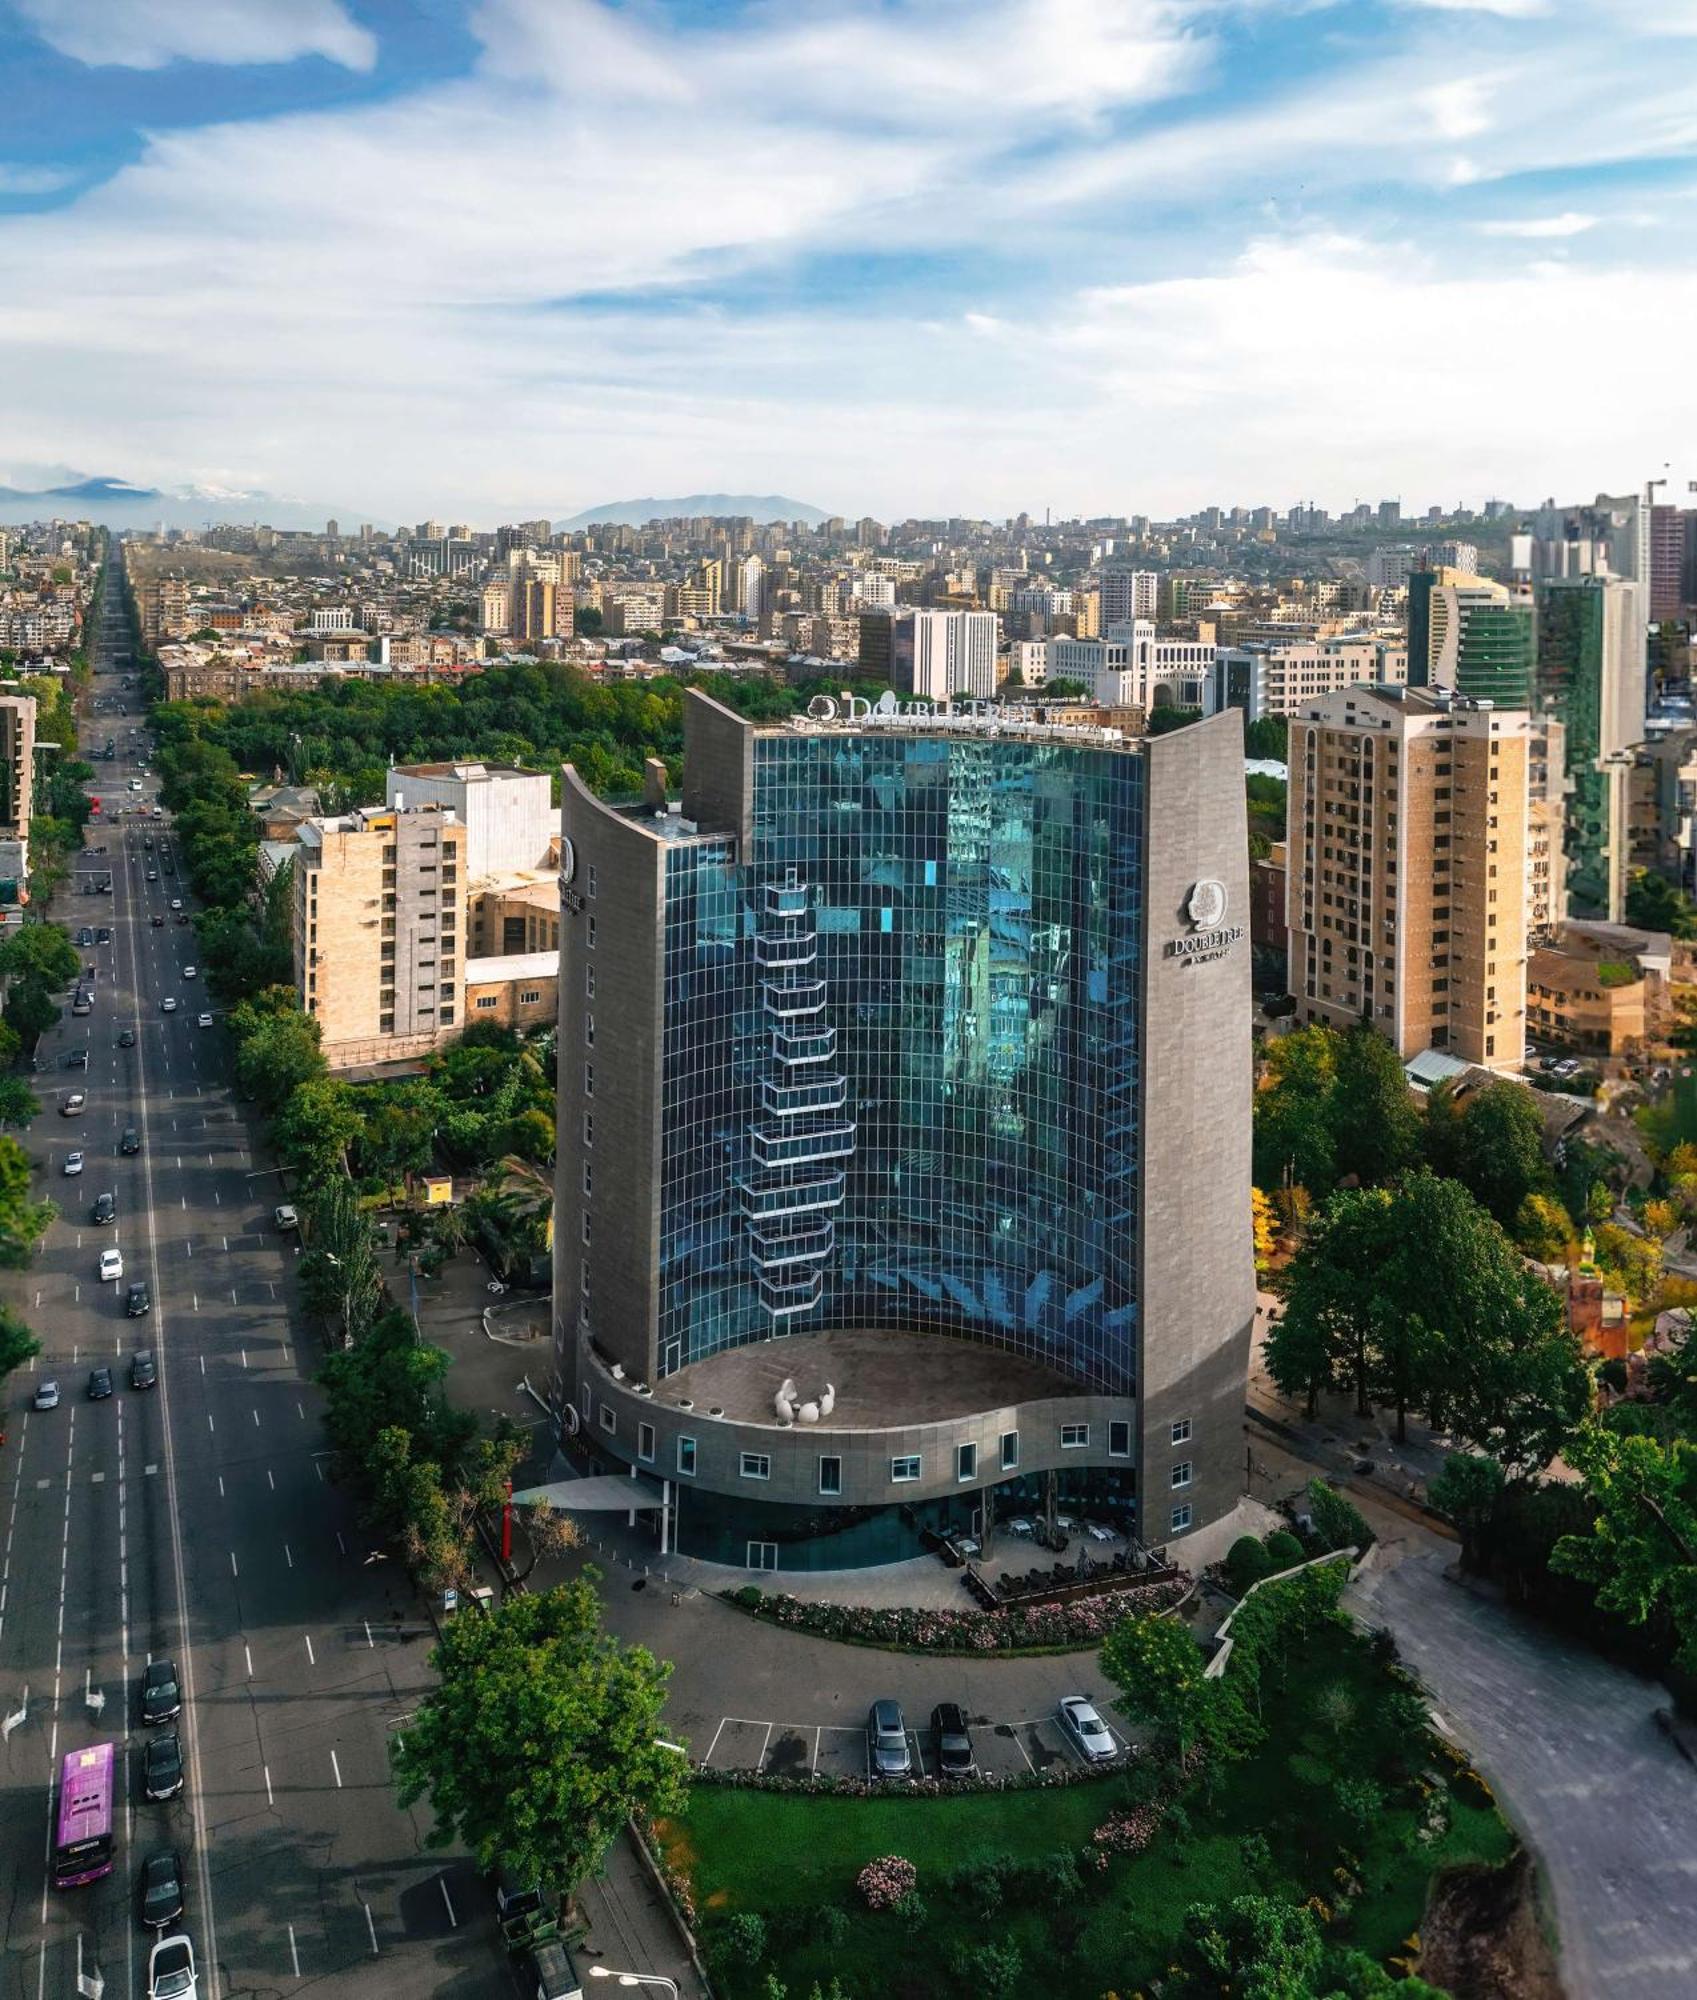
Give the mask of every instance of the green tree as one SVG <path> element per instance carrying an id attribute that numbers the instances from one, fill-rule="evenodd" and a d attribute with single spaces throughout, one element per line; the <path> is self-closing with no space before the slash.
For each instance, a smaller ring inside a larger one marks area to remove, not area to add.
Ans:
<path id="1" fill-rule="evenodd" d="M 1457 1114 L 1446 1093 L 1442 1115 L 1428 1106 L 1429 1158 L 1436 1171 L 1458 1178 L 1502 1226 L 1511 1228 L 1527 1198 L 1550 1184 L 1543 1153 L 1543 1126 L 1535 1094 L 1520 1084 L 1501 1079 L 1468 1096 Z"/>
<path id="2" fill-rule="evenodd" d="M 594 1571 L 546 1593 L 511 1597 L 491 1615 L 452 1618 L 431 1660 L 439 1679 L 393 1744 L 392 1757 L 403 1807 L 427 1798 L 435 1817 L 431 1845 L 465 1844 L 486 1872 L 503 1866 L 563 1898 L 597 1867 L 629 1818 L 677 1813 L 687 1798 L 688 1761 L 661 1743 L 661 1720 L 669 1667 L 641 1647 L 625 1647 L 603 1630 Z M 523 1783 L 514 1784 L 515 1756 L 523 1756 Z"/>
<path id="3" fill-rule="evenodd" d="M 394 1309 L 380 1316 L 354 1347 L 328 1355 L 318 1375 L 326 1395 L 325 1430 L 343 1471 L 356 1486 L 362 1481 L 374 1442 L 385 1430 L 397 1429 L 414 1439 L 422 1454 L 439 1464 L 456 1465 L 475 1432 L 475 1419 L 451 1407 L 441 1389 L 451 1358 L 441 1349 L 418 1340 L 407 1313 Z"/>
<path id="4" fill-rule="evenodd" d="M 1567 1258 L 1571 1241 L 1571 1226 L 1565 1210 L 1554 1196 L 1533 1192 L 1526 1197 L 1516 1215 L 1513 1233 L 1516 1243 L 1528 1255 L 1545 1263 L 1560 1263 Z"/>
<path id="5" fill-rule="evenodd" d="M 349 1084 L 326 1075 L 309 1077 L 295 1088 L 272 1119 L 271 1136 L 280 1159 L 308 1185 L 324 1183 L 344 1172 L 346 1154 L 361 1136 L 361 1123 Z"/>
<path id="6" fill-rule="evenodd" d="M 338 1177 L 328 1181 L 314 1194 L 308 1213 L 311 1247 L 300 1260 L 299 1276 L 308 1308 L 326 1319 L 340 1319 L 345 1344 L 364 1334 L 377 1317 L 383 1297 L 383 1282 L 373 1243 L 370 1219 L 360 1207 L 356 1193 L 345 1179 Z"/>
<path id="7" fill-rule="evenodd" d="M 1205 1678 L 1205 1659 L 1185 1624 L 1160 1614 L 1142 1612 L 1119 1621 L 1106 1636 L 1100 1655 L 1101 1670 L 1122 1690 L 1127 1711 L 1169 1734 L 1176 1741 L 1181 1755 L 1205 1732 L 1219 1684 Z"/>
<path id="8" fill-rule="evenodd" d="M 1461 1537 L 1463 1568 L 1477 1568 L 1505 1480 L 1503 1468 L 1493 1457 L 1458 1452 L 1450 1454 L 1428 1490 L 1429 1503 L 1455 1525 Z"/>
<path id="9" fill-rule="evenodd" d="M 1268 1330 L 1264 1361 L 1284 1394 L 1306 1394 L 1310 1416 L 1315 1413 L 1319 1391 L 1343 1380 L 1354 1384 L 1358 1414 L 1367 1415 L 1370 1374 L 1387 1307 L 1379 1283 L 1380 1274 L 1397 1247 L 1394 1205 L 1389 1191 L 1378 1188 L 1339 1190 L 1316 1218 L 1288 1268 L 1283 1311 Z"/>
<path id="10" fill-rule="evenodd" d="M 1176 1983 L 1166 1989 L 1188 1995 L 1227 1996 L 1229 2000 L 1313 2000 L 1325 1948 L 1316 1917 L 1306 1906 L 1283 1903 L 1268 1897 L 1249 1895 L 1221 1904 L 1194 1904 L 1187 1913 L 1177 1955 Z"/>
<path id="11" fill-rule="evenodd" d="M 1401 1061 L 1389 1042 L 1365 1024 L 1358 1024 L 1343 1035 L 1337 1050 L 1328 1113 L 1337 1172 L 1341 1178 L 1355 1177 L 1365 1186 L 1387 1181 L 1413 1163 L 1419 1149 L 1420 1123 Z"/>
<path id="12" fill-rule="evenodd" d="M 8 1307 L 0 1306 L 0 1386 L 16 1370 L 35 1358 L 41 1351 L 41 1343 L 30 1331 L 26 1323 Z"/>
<path id="13" fill-rule="evenodd" d="M 1262 1083 L 1253 1100 L 1255 1184 L 1271 1192 L 1287 1185 L 1301 1186 L 1318 1199 L 1330 1191 L 1338 1177 L 1330 1107 L 1336 1065 L 1338 1036 L 1323 1027 L 1310 1027 L 1279 1037 L 1268 1046 Z"/>
<path id="14" fill-rule="evenodd" d="M 1174 732 L 1200 720 L 1203 712 L 1198 708 L 1158 704 L 1151 708 L 1147 717 L 1147 733 L 1152 737 Z M 1050 692 L 1054 689 L 1051 683 Z"/>
<path id="15" fill-rule="evenodd" d="M 0 1124 L 29 1125 L 40 1113 L 41 1105 L 28 1083 L 21 1077 L 0 1075 Z"/>
<path id="16" fill-rule="evenodd" d="M 1697 1443 L 1686 1437 L 1621 1436 L 1596 1424 L 1587 1424 L 1569 1440 L 1564 1456 L 1582 1477 L 1597 1511 L 1590 1535 L 1562 1535 L 1551 1554 L 1551 1569 L 1596 1584 L 1598 1604 L 1634 1624 L 1643 1625 L 1659 1607 L 1668 1614 L 1678 1641 L 1677 1663 L 1688 1673 L 1697 1673 Z"/>
<path id="17" fill-rule="evenodd" d="M 0 941 L 0 977 L 36 984 L 47 990 L 59 990 L 71 984 L 80 971 L 81 959 L 66 927 L 53 923 L 25 923 Z"/>
<path id="18" fill-rule="evenodd" d="M 238 1084 L 269 1115 L 277 1112 L 300 1084 L 326 1073 L 318 1021 L 300 1009 L 292 989 L 269 988 L 233 1009 L 229 1022 L 238 1042 L 236 1065 Z M 287 1006 L 277 1004 L 273 996 L 286 992 Z"/>
<path id="19" fill-rule="evenodd" d="M 0 1135 L 0 1267 L 19 1269 L 26 1264 L 43 1234 L 58 1212 L 54 1202 L 33 1200 L 30 1160 L 16 1140 Z"/>
<path id="20" fill-rule="evenodd" d="M 1644 929 L 1668 933 L 1679 939 L 1697 938 L 1697 907 L 1685 892 L 1662 877 L 1645 869 L 1633 873 L 1627 889 L 1625 909 L 1626 922 Z"/>

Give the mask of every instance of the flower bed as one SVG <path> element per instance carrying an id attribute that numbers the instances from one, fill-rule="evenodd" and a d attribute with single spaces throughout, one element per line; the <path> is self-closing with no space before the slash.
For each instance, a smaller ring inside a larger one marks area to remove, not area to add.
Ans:
<path id="1" fill-rule="evenodd" d="M 912 1862 L 903 1857 L 892 1855 L 878 1858 L 868 1863 L 860 1872 L 856 1886 L 869 1908 L 875 1911 L 892 1908 L 915 1889 L 918 1874 Z"/>
<path id="2" fill-rule="evenodd" d="M 729 1789 L 867 1799 L 950 1798 L 975 1792 L 998 1793 L 1050 1789 L 1103 1782 L 1123 1772 L 1123 1762 L 1104 1767 L 1060 1764 L 1044 1770 L 946 1780 L 926 1776 L 897 1780 L 814 1772 L 798 1775 L 698 1766 L 690 1773 L 692 1785 Z"/>
<path id="3" fill-rule="evenodd" d="M 847 1643 L 929 1652 L 982 1654 L 1092 1648 L 1128 1613 L 1164 1609 L 1182 1600 L 1191 1584 L 1183 1575 L 1153 1584 L 1145 1590 L 1124 1590 L 1057 1604 L 1000 1607 L 994 1611 L 840 1605 L 803 1600 L 784 1594 L 768 1595 L 752 1584 L 721 1595 L 727 1602 L 780 1626 Z"/>

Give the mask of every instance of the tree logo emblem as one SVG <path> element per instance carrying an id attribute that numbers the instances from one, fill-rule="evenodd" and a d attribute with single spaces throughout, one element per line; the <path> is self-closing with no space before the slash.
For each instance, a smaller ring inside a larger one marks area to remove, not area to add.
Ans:
<path id="1" fill-rule="evenodd" d="M 1225 885 L 1217 879 L 1205 878 L 1195 883 L 1190 891 L 1186 905 L 1186 915 L 1193 930 L 1208 930 L 1219 926 L 1225 916 L 1228 902 Z"/>

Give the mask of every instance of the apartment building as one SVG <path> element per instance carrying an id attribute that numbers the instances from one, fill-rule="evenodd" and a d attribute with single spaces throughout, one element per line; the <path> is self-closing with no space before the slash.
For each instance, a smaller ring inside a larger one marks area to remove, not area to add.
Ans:
<path id="1" fill-rule="evenodd" d="M 1211 714 L 1232 706 L 1241 710 L 1247 723 L 1269 716 L 1295 717 L 1304 704 L 1342 689 L 1371 684 L 1399 685 L 1407 679 L 1407 648 L 1366 636 L 1305 643 L 1222 646 L 1217 650 L 1205 707 Z"/>
<path id="2" fill-rule="evenodd" d="M 1135 706 L 1146 713 L 1159 706 L 1204 708 L 1213 674 L 1216 648 L 1213 643 L 1159 634 L 1152 620 L 1139 619 L 1111 624 L 1099 639 L 1056 639 L 1051 642 L 1048 673 L 1052 678 L 1077 680 L 1091 688 L 1097 701 L 1105 706 Z"/>
<path id="3" fill-rule="evenodd" d="M 1408 680 L 1411 684 L 1443 686 L 1474 699 L 1488 699 L 1502 707 L 1531 707 L 1536 653 L 1531 596 L 1516 596 L 1504 586 L 1454 567 L 1415 571 L 1408 579 Z"/>
<path id="4" fill-rule="evenodd" d="M 33 809 L 33 768 L 37 705 L 33 695 L 0 694 L 0 836 L 27 840 Z"/>
<path id="5" fill-rule="evenodd" d="M 467 828 L 452 812 L 437 804 L 409 804 L 398 793 L 389 807 L 309 820 L 301 825 L 295 862 L 293 936 L 295 978 L 302 1005 L 320 1024 L 324 1056 L 333 1071 L 420 1055 L 454 1038 L 463 1024 L 460 997 L 464 972 Z"/>
<path id="6" fill-rule="evenodd" d="M 893 624 L 891 670 L 896 690 L 925 700 L 942 701 L 956 695 L 989 700 L 996 694 L 998 621 L 995 613 L 958 610 L 924 610 L 896 619 Z"/>
<path id="7" fill-rule="evenodd" d="M 1406 1060 L 1432 1047 L 1485 1067 L 1516 1071 L 1524 1061 L 1528 883 L 1527 824 L 1533 718 L 1526 712 L 1500 710 L 1437 690 L 1361 686 L 1309 700 L 1291 717 L 1287 816 L 1289 977 L 1300 1019 L 1346 1029 L 1366 1017 Z"/>

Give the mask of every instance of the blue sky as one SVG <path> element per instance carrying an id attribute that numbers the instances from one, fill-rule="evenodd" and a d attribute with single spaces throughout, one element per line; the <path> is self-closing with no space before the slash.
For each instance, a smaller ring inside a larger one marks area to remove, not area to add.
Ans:
<path id="1" fill-rule="evenodd" d="M 782 491 L 851 513 L 1179 511 L 1207 503 L 1568 497 L 1634 486 L 1689 450 L 1697 422 L 1697 0 L 475 0 L 0 0 L 0 338 L 9 384 L 0 484 L 51 465 L 163 484 L 323 499 L 380 520 L 553 511 L 636 492 Z"/>

